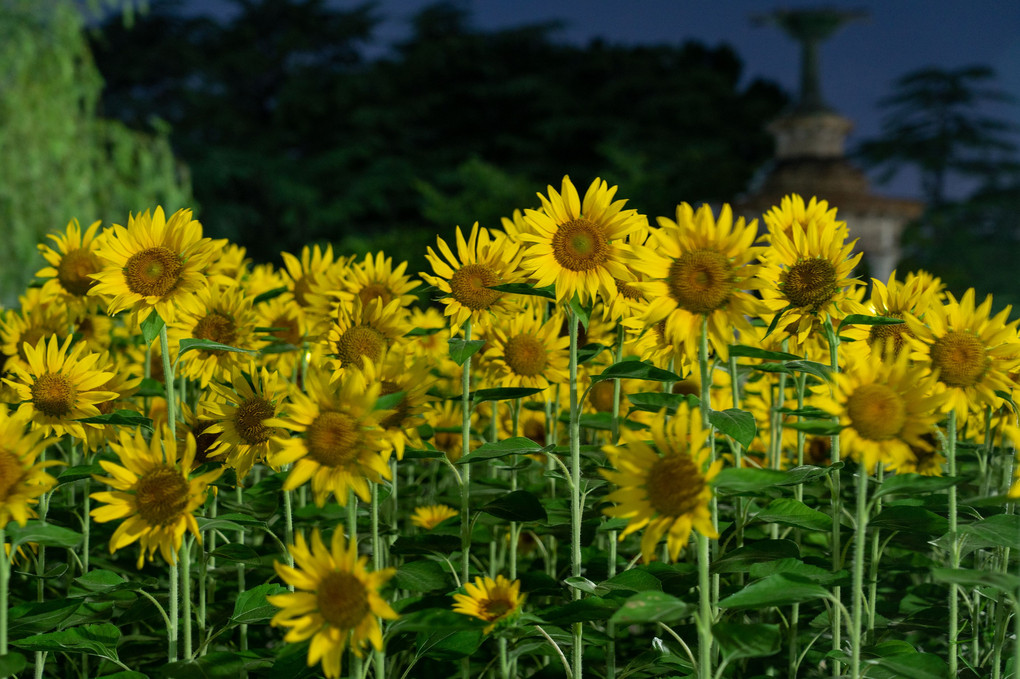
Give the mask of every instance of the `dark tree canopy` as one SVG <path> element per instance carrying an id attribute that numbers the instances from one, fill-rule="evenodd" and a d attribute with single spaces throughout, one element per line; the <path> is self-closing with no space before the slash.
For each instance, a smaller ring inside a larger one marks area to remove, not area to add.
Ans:
<path id="1" fill-rule="evenodd" d="M 445 2 L 425 8 L 414 18 L 412 35 L 382 58 L 367 61 L 363 55 L 379 19 L 369 4 L 341 11 L 323 0 L 236 0 L 236 14 L 226 21 L 180 15 L 175 4 L 159 3 L 129 30 L 114 21 L 103 27 L 92 45 L 105 80 L 104 113 L 143 128 L 153 116 L 170 122 L 176 152 L 191 166 L 200 215 L 211 233 L 238 239 L 256 258 L 269 259 L 314 240 L 359 242 L 369 233 L 382 243 L 419 247 L 414 235 L 450 231 L 455 223 L 493 225 L 515 208 L 533 206 L 536 192 L 567 174 L 584 186 L 597 175 L 621 185 L 621 195 L 649 214 L 670 214 L 678 201 L 726 201 L 743 191 L 754 170 L 771 155 L 772 143 L 763 126 L 785 106 L 787 98 L 775 84 L 759 81 L 740 87 L 742 63 L 731 48 L 699 45 L 624 46 L 597 41 L 580 48 L 556 39 L 557 23 L 490 31 L 474 30 L 465 11 Z M 445 199 L 463 215 L 439 208 Z"/>

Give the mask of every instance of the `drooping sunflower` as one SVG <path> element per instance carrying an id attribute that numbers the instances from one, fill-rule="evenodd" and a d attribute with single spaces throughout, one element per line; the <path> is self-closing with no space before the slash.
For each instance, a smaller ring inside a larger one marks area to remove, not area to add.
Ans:
<path id="1" fill-rule="evenodd" d="M 477 618 L 489 623 L 483 630 L 484 634 L 488 634 L 498 625 L 519 614 L 526 597 L 520 593 L 520 580 L 511 581 L 502 575 L 497 575 L 495 580 L 488 577 L 476 577 L 473 583 L 465 583 L 464 588 L 467 594 L 455 594 L 453 611 L 459 613 Z"/>
<path id="2" fill-rule="evenodd" d="M 86 345 L 79 342 L 71 349 L 72 337 L 67 337 L 61 345 L 55 336 L 47 342 L 44 338 L 33 347 L 25 346 L 28 367 L 13 365 L 15 379 L 3 379 L 16 392 L 21 402 L 18 411 L 31 419 L 35 426 L 58 435 L 69 434 L 79 439 L 85 439 L 85 428 L 99 426 L 79 422 L 76 420 L 100 415 L 97 404 L 120 397 L 118 393 L 100 389 L 115 375 L 96 367 L 101 354 L 85 353 Z"/>
<path id="3" fill-rule="evenodd" d="M 449 317 L 452 332 L 459 328 L 469 319 L 474 323 L 487 321 L 490 315 L 505 316 L 516 312 L 518 305 L 514 295 L 491 289 L 495 286 L 522 282 L 524 278 L 519 269 L 521 258 L 518 246 L 501 232 L 480 228 L 475 222 L 466 241 L 460 227 L 456 227 L 457 256 L 442 238 L 437 238 L 437 246 L 445 261 L 429 247 L 425 256 L 436 275 L 421 273 L 423 279 L 444 293 L 445 315 Z"/>
<path id="4" fill-rule="evenodd" d="M 392 568 L 371 572 L 367 569 L 367 557 L 358 557 L 356 541 L 345 540 L 342 530 L 335 531 L 327 549 L 317 528 L 313 530 L 310 549 L 302 533 L 295 535 L 295 544 L 288 547 L 297 567 L 293 567 L 274 561 L 274 567 L 279 577 L 298 591 L 268 596 L 266 601 L 280 609 L 271 620 L 271 625 L 290 628 L 283 639 L 289 643 L 297 643 L 311 638 L 307 663 L 309 667 L 321 662 L 324 675 L 329 679 L 338 679 L 341 675 L 341 658 L 348 645 L 357 657 L 363 657 L 363 648 L 369 643 L 377 650 L 383 650 L 383 640 L 378 618 L 394 620 L 399 616 L 379 594 L 379 589 L 397 572 Z"/>
<path id="5" fill-rule="evenodd" d="M 621 534 L 620 539 L 645 528 L 641 543 L 641 555 L 645 563 L 652 561 L 657 543 L 666 534 L 669 560 L 675 561 L 688 541 L 693 527 L 709 538 L 719 537 L 712 524 L 709 505 L 713 493 L 708 483 L 719 473 L 723 461 L 718 460 L 705 469 L 709 454 L 706 443 L 708 433 L 701 427 L 700 415 L 682 402 L 674 415 L 667 421 L 664 412 L 652 422 L 651 431 L 655 449 L 642 439 L 644 435 L 626 430 L 622 437 L 625 445 L 602 447 L 616 470 L 600 470 L 601 474 L 618 488 L 606 497 L 617 504 L 602 511 L 609 516 L 629 519 L 629 523 Z"/>
<path id="6" fill-rule="evenodd" d="M 896 468 L 904 466 L 913 458 L 912 448 L 923 450 L 932 448 L 925 436 L 934 431 L 939 418 L 938 409 L 945 400 L 945 394 L 935 394 L 932 376 L 922 367 L 910 363 L 908 353 L 902 352 L 886 361 L 878 360 L 862 348 L 846 353 L 844 370 L 834 375 L 835 387 L 831 397 L 820 395 L 811 402 L 823 410 L 838 416 L 844 428 L 840 434 L 843 450 L 857 460 L 868 473 L 873 473 L 877 463 Z"/>
<path id="7" fill-rule="evenodd" d="M 281 441 L 281 450 L 268 456 L 268 463 L 276 469 L 290 463 L 295 463 L 283 485 L 284 490 L 294 490 L 310 480 L 316 505 L 322 507 L 331 493 L 341 505 L 346 506 L 349 490 L 366 502 L 371 502 L 369 482 L 379 483 L 391 477 L 387 454 L 392 445 L 390 436 L 379 424 L 380 420 L 390 415 L 392 411 L 374 409 L 381 388 L 371 361 L 365 361 L 365 375 L 350 370 L 339 381 L 330 383 L 328 376 L 318 370 L 309 370 L 306 382 L 306 395 L 295 391 L 284 426 L 288 429 L 303 434 Z"/>
<path id="8" fill-rule="evenodd" d="M 210 392 L 218 398 L 203 401 L 202 406 L 212 423 L 204 432 L 211 435 L 218 434 L 217 446 L 209 453 L 212 457 L 226 456 L 226 464 L 235 470 L 240 484 L 256 462 L 265 462 L 270 455 L 282 448 L 282 441 L 287 435 L 281 413 L 288 389 L 287 384 L 281 381 L 279 373 L 269 371 L 263 367 L 259 372 L 253 363 L 249 363 L 247 369 L 251 382 L 238 366 L 234 366 L 230 378 L 230 387 L 214 382 L 209 385 Z"/>
<path id="9" fill-rule="evenodd" d="M 55 248 L 43 243 L 38 244 L 39 251 L 50 265 L 38 271 L 35 275 L 46 280 L 43 294 L 62 297 L 75 316 L 79 315 L 95 305 L 97 300 L 87 298 L 88 292 L 97 283 L 92 274 L 99 273 L 103 265 L 96 252 L 98 243 L 96 237 L 101 221 L 93 222 L 83 233 L 77 219 L 72 219 L 68 224 L 64 233 L 50 234 L 46 236 L 54 242 Z"/>
<path id="10" fill-rule="evenodd" d="M 190 476 L 196 451 L 195 438 L 188 433 L 182 454 L 175 436 L 164 423 L 157 427 L 148 442 L 139 427 L 133 435 L 122 429 L 118 441 L 110 441 L 110 447 L 117 455 L 121 464 L 100 459 L 100 465 L 111 477 L 92 476 L 95 480 L 110 486 L 114 490 L 94 493 L 90 497 L 105 504 L 92 510 L 91 517 L 99 523 L 123 519 L 110 540 L 110 554 L 137 541 L 141 547 L 137 563 L 138 569 L 143 566 L 147 557 L 151 559 L 157 548 L 167 564 L 174 565 L 185 532 L 190 531 L 201 544 L 201 537 L 194 513 L 206 500 L 208 486 L 220 476 L 223 469 L 217 468 L 195 477 Z"/>
<path id="11" fill-rule="evenodd" d="M 168 329 L 172 359 L 177 360 L 181 340 L 194 338 L 211 341 L 246 351 L 253 351 L 258 343 L 254 334 L 256 318 L 252 308 L 252 300 L 239 285 L 233 284 L 226 287 L 211 285 L 197 293 L 188 307 L 179 309 L 179 317 Z M 249 357 L 245 353 L 218 349 L 195 349 L 181 357 L 179 371 L 185 377 L 197 380 L 203 389 L 215 378 L 227 379 L 234 367 L 247 364 Z"/>
<path id="12" fill-rule="evenodd" d="M 491 338 L 487 344 L 483 360 L 494 384 L 503 387 L 523 387 L 545 389 L 551 384 L 566 384 L 569 380 L 568 370 L 570 337 L 560 336 L 559 331 L 562 325 L 562 319 L 559 314 L 554 314 L 543 323 L 538 313 L 530 309 L 508 319 L 493 324 Z"/>
<path id="13" fill-rule="evenodd" d="M 458 515 L 458 511 L 448 506 L 439 504 L 441 505 L 429 505 L 416 507 L 411 518 L 412 524 L 426 530 L 431 530 L 444 521 Z"/>
<path id="14" fill-rule="evenodd" d="M 782 335 L 793 337 L 801 345 L 827 316 L 841 317 L 849 313 L 866 313 L 866 309 L 852 300 L 850 294 L 860 283 L 850 275 L 864 253 L 852 254 L 856 240 L 848 243 L 845 223 L 835 221 L 834 211 L 824 212 L 817 211 L 807 223 L 793 222 L 788 228 L 779 228 L 775 222 L 766 219 L 769 229 L 770 247 L 764 254 L 764 265 L 759 271 L 759 289 L 769 313 L 764 320 L 771 323 L 775 314 L 786 311 L 778 326 Z"/>
<path id="15" fill-rule="evenodd" d="M 104 262 L 103 270 L 93 276 L 98 282 L 87 294 L 108 297 L 107 311 L 110 315 L 129 308 L 133 317 L 140 321 L 146 319 L 153 310 L 168 324 L 176 320 L 176 309 L 187 304 L 191 296 L 209 284 L 204 270 L 215 258 L 219 243 L 202 237 L 202 225 L 192 218 L 191 210 L 181 209 L 166 220 L 162 207 L 157 207 L 151 215 L 149 211 L 129 217 L 127 228 L 116 224 L 106 232 L 96 253 Z"/>
<path id="16" fill-rule="evenodd" d="M 912 336 L 907 338 L 913 350 L 911 357 L 935 374 L 941 389 L 949 393 L 943 408 L 955 410 L 961 427 L 966 420 L 968 412 L 976 406 L 998 408 L 1003 401 L 996 391 L 1010 392 L 1012 385 L 1008 372 L 1020 363 L 1020 346 L 1018 342 L 1016 321 L 1007 322 L 1012 306 L 1007 306 L 998 314 L 991 316 L 992 296 L 988 295 L 980 306 L 975 306 L 975 291 L 971 287 L 958 302 L 949 292 L 945 305 L 934 304 L 929 307 L 922 320 L 909 313 L 905 319 Z"/>
<path id="17" fill-rule="evenodd" d="M 629 234 L 647 226 L 647 219 L 634 210 L 624 210 L 625 200 L 612 201 L 618 189 L 597 178 L 590 184 L 582 202 L 569 177 L 564 176 L 559 194 L 552 186 L 547 187 L 549 198 L 539 194 L 542 210 L 526 210 L 524 217 L 530 230 L 518 236 L 527 245 L 522 265 L 535 279 L 539 287 L 555 284 L 557 302 L 569 302 L 576 293 L 583 304 L 597 296 L 608 300 L 617 294 L 616 280 L 628 281 L 632 276 L 624 262 L 630 251 L 623 239 Z"/>
<path id="18" fill-rule="evenodd" d="M 38 498 L 56 486 L 56 479 L 47 472 L 46 467 L 62 464 L 57 460 L 38 462 L 38 458 L 48 445 L 54 443 L 54 439 L 45 439 L 43 430 L 37 429 L 26 431 L 29 422 L 25 416 L 18 414 L 9 414 L 5 407 L 0 406 L 0 529 L 4 529 L 11 519 L 24 526 L 29 518 L 34 517 L 35 513 L 31 506 L 38 502 Z"/>
<path id="19" fill-rule="evenodd" d="M 746 224 L 742 217 L 734 221 L 730 205 L 723 205 L 717 221 L 708 205 L 701 205 L 696 212 L 688 203 L 677 205 L 675 221 L 662 217 L 658 218 L 660 229 L 653 234 L 647 247 L 641 249 L 632 266 L 647 276 L 648 281 L 631 284 L 648 302 L 642 317 L 630 322 L 648 327 L 665 320 L 665 333 L 675 345 L 684 344 L 686 355 L 697 356 L 702 319 L 708 318 L 709 340 L 717 355 L 724 359 L 728 356 L 727 346 L 734 343 L 734 331 L 748 336 L 751 331 L 749 318 L 761 314 L 760 302 L 748 292 L 762 285 L 755 277 L 758 267 L 754 264 L 762 248 L 753 246 L 757 233 L 757 221 Z"/>

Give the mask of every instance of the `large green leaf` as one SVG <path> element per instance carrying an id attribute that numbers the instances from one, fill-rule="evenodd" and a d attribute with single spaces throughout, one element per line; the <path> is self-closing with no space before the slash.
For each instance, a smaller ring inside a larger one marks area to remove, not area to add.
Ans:
<path id="1" fill-rule="evenodd" d="M 553 286 L 549 286 L 541 288 L 525 283 L 510 283 L 493 286 L 486 286 L 490 289 L 506 293 L 535 296 L 551 300 L 555 300 L 555 290 Z"/>
<path id="2" fill-rule="evenodd" d="M 517 490 L 504 494 L 480 508 L 481 511 L 505 520 L 522 522 L 537 521 L 544 521 L 547 517 L 546 512 L 537 496 L 525 490 Z"/>
<path id="3" fill-rule="evenodd" d="M 619 608 L 621 604 L 619 600 L 610 600 L 595 596 L 590 596 L 583 599 L 572 601 L 564 605 L 548 609 L 541 613 L 541 617 L 549 623 L 557 625 L 566 625 L 579 622 L 586 622 L 609 619 Z"/>
<path id="4" fill-rule="evenodd" d="M 744 493 L 750 493 L 754 494 L 781 483 L 787 479 L 786 473 L 778 470 L 755 468 L 725 468 L 711 481 L 716 493 L 720 495 L 730 495 Z"/>
<path id="5" fill-rule="evenodd" d="M 1020 550 L 1020 515 L 1010 514 L 999 514 L 974 523 L 968 524 L 960 527 L 959 532 L 968 536 L 968 541 L 976 543 L 982 547 L 1003 547 L 1015 550 Z"/>
<path id="6" fill-rule="evenodd" d="M 771 501 L 768 506 L 756 514 L 755 518 L 765 522 L 794 526 L 810 530 L 827 531 L 832 529 L 832 520 L 828 515 L 809 507 L 802 502 L 791 498 L 782 498 Z"/>
<path id="7" fill-rule="evenodd" d="M 935 535 L 941 535 L 948 530 L 948 520 L 921 507 L 910 505 L 894 505 L 885 508 L 878 515 L 871 519 L 870 526 L 877 529 L 888 530 L 894 530 Z"/>
<path id="8" fill-rule="evenodd" d="M 720 622 L 712 626 L 712 635 L 718 643 L 725 661 L 731 661 L 742 658 L 764 657 L 773 655 L 779 652 L 781 645 L 781 635 L 778 624 L 747 624 Z"/>
<path id="9" fill-rule="evenodd" d="M 248 624 L 268 620 L 280 610 L 267 601 L 266 596 L 287 593 L 287 589 L 276 583 L 267 583 L 249 589 L 237 596 L 231 621 L 236 624 Z"/>
<path id="10" fill-rule="evenodd" d="M 638 623 L 658 622 L 669 623 L 676 622 L 689 616 L 692 606 L 673 596 L 660 591 L 644 591 L 636 594 L 627 599 L 613 615 L 610 619 L 614 623 L 622 625 Z"/>
<path id="11" fill-rule="evenodd" d="M 924 476 L 912 473 L 898 474 L 886 477 L 878 488 L 874 491 L 873 497 L 881 497 L 893 494 L 900 494 L 909 496 L 940 491 L 957 484 L 962 480 L 957 477 L 941 476 Z"/>
<path id="12" fill-rule="evenodd" d="M 196 350 L 229 352 L 254 354 L 254 351 L 227 345 L 207 339 L 197 338 L 185 338 L 180 340 L 178 356 L 177 360 L 180 361 L 181 356 L 187 352 Z"/>
<path id="13" fill-rule="evenodd" d="M 35 651 L 60 652 L 77 651 L 113 660 L 118 660 L 117 647 L 121 637 L 121 632 L 116 626 L 110 623 L 83 625 L 45 634 L 40 634 L 9 642 L 22 650 Z"/>
<path id="14" fill-rule="evenodd" d="M 790 574 L 779 573 L 751 583 L 739 591 L 719 601 L 719 607 L 737 609 L 749 609 L 773 606 L 785 606 L 831 596 L 828 589 L 806 579 Z"/>
<path id="15" fill-rule="evenodd" d="M 82 599 L 54 599 L 38 603 L 30 603 L 22 604 L 11 609 L 7 632 L 13 637 L 34 635 L 49 631 L 55 628 L 73 615 L 82 604 Z"/>
<path id="16" fill-rule="evenodd" d="M 800 558 L 800 553 L 797 544 L 789 540 L 759 540 L 753 543 L 731 550 L 719 558 L 715 559 L 711 565 L 711 572 L 716 573 L 747 572 L 753 564 L 781 559 Z"/>
<path id="17" fill-rule="evenodd" d="M 548 449 L 525 437 L 514 437 L 495 442 L 485 443 L 458 460 L 456 464 L 468 464 L 515 455 L 523 455 L 541 452 Z"/>
<path id="18" fill-rule="evenodd" d="M 673 414 L 680 403 L 687 402 L 690 407 L 696 407 L 701 403 L 697 396 L 690 394 L 676 394 L 661 392 L 643 392 L 641 393 L 629 394 L 625 395 L 631 403 L 634 410 L 657 413 L 665 408 L 669 414 Z"/>
<path id="19" fill-rule="evenodd" d="M 405 562 L 398 567 L 393 579 L 394 584 L 398 587 L 413 592 L 427 592 L 440 589 L 444 590 L 450 587 L 448 574 L 440 564 L 434 561 L 422 560 Z"/>
<path id="20" fill-rule="evenodd" d="M 16 652 L 10 652 L 0 656 L 0 676 L 8 676 L 12 677 L 21 672 L 27 667 L 27 660 L 25 656 Z"/>
<path id="21" fill-rule="evenodd" d="M 542 392 L 545 388 L 511 387 L 505 387 L 501 388 L 481 389 L 470 393 L 470 399 L 476 402 L 511 400 L 526 398 Z"/>
<path id="22" fill-rule="evenodd" d="M 850 314 L 839 322 L 837 332 L 847 325 L 890 325 L 903 324 L 905 320 L 898 318 L 887 317 L 881 316 L 871 316 L 859 314 Z"/>
<path id="23" fill-rule="evenodd" d="M 1009 595 L 1013 595 L 1020 590 L 1020 576 L 1010 573 L 1001 573 L 979 570 L 968 569 L 936 568 L 931 571 L 933 579 L 938 581 L 971 587 L 991 587 L 999 590 Z"/>
<path id="24" fill-rule="evenodd" d="M 141 426 L 151 429 L 153 424 L 151 419 L 138 412 L 124 409 L 104 414 L 82 418 L 76 421 L 87 423 L 106 425 Z"/>
<path id="25" fill-rule="evenodd" d="M 866 661 L 870 665 L 866 669 L 864 675 L 867 679 L 949 679 L 949 669 L 947 663 L 936 655 L 925 653 L 909 653 L 888 656 Z"/>
<path id="26" fill-rule="evenodd" d="M 743 357 L 775 361 L 797 360 L 802 357 L 784 352 L 764 350 L 759 347 L 744 345 L 731 345 L 729 348 L 729 355 L 733 357 Z"/>
<path id="27" fill-rule="evenodd" d="M 35 543 L 42 546 L 70 548 L 79 544 L 82 539 L 81 533 L 49 523 L 45 523 L 39 520 L 29 520 L 23 527 L 16 524 L 9 524 L 7 528 L 7 537 L 11 544 L 11 549 L 15 550 L 21 545 L 27 543 Z"/>
<path id="28" fill-rule="evenodd" d="M 449 348 L 449 357 L 459 366 L 464 364 L 469 358 L 480 350 L 485 344 L 485 340 L 466 340 L 454 338 L 448 340 Z"/>
<path id="29" fill-rule="evenodd" d="M 147 346 L 153 342 L 160 334 L 165 325 L 163 320 L 154 308 L 140 324 L 144 343 Z"/>
<path id="30" fill-rule="evenodd" d="M 682 381 L 682 377 L 670 371 L 658 368 L 648 362 L 633 360 L 627 360 L 607 367 L 602 373 L 591 378 L 592 384 L 609 379 L 639 379 L 660 382 L 677 382 Z"/>
<path id="31" fill-rule="evenodd" d="M 709 413 L 709 421 L 716 429 L 732 438 L 745 448 L 750 446 L 756 434 L 756 424 L 752 414 L 742 410 L 733 408 L 720 411 L 714 410 Z"/>

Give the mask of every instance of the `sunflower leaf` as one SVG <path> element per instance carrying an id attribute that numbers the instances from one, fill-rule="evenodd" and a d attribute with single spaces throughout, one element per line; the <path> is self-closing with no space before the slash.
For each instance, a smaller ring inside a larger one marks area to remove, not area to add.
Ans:
<path id="1" fill-rule="evenodd" d="M 254 305 L 271 300 L 286 292 L 289 289 L 285 286 L 274 288 L 259 294 L 253 298 L 252 303 Z"/>
<path id="2" fill-rule="evenodd" d="M 719 606 L 725 608 L 752 608 L 757 609 L 774 606 L 785 606 L 812 600 L 831 597 L 829 590 L 816 583 L 792 574 L 777 573 L 752 583 L 735 593 L 719 601 Z"/>
<path id="3" fill-rule="evenodd" d="M 23 671 L 27 666 L 27 660 L 25 656 L 16 652 L 10 652 L 0 656 L 0 676 L 14 676 L 18 673 Z"/>
<path id="4" fill-rule="evenodd" d="M 542 288 L 536 287 L 526 283 L 509 283 L 493 286 L 486 286 L 490 289 L 507 293 L 536 296 L 551 300 L 555 300 L 555 290 L 554 286 L 547 286 Z"/>
<path id="5" fill-rule="evenodd" d="M 374 410 L 385 410 L 397 408 L 404 399 L 406 395 L 406 391 L 399 391 L 387 394 L 381 395 L 377 398 L 374 406 Z"/>
<path id="6" fill-rule="evenodd" d="M 552 447 L 543 447 L 530 439 L 523 437 L 514 437 L 505 440 L 483 444 L 458 460 L 456 464 L 466 464 L 505 457 L 517 454 L 531 454 L 544 451 Z"/>
<path id="7" fill-rule="evenodd" d="M 610 379 L 640 379 L 659 382 L 677 382 L 682 381 L 682 377 L 670 371 L 658 368 L 648 362 L 635 360 L 626 360 L 607 367 L 602 373 L 591 378 L 592 383 Z"/>
<path id="8" fill-rule="evenodd" d="M 753 358 L 774 361 L 796 360 L 802 357 L 784 352 L 764 350 L 758 347 L 743 345 L 730 345 L 729 350 L 729 356 L 740 357 Z"/>
<path id="9" fill-rule="evenodd" d="M 448 590 L 450 585 L 447 573 L 438 562 L 430 560 L 417 560 L 403 563 L 398 568 L 393 580 L 396 586 L 411 592 L 427 592 L 437 590 Z"/>
<path id="10" fill-rule="evenodd" d="M 180 356 L 189 351 L 194 350 L 221 351 L 253 354 L 255 351 L 230 346 L 210 340 L 198 338 L 185 338 L 180 341 L 177 361 L 180 362 Z"/>
<path id="11" fill-rule="evenodd" d="M 732 408 L 720 411 L 710 411 L 709 416 L 710 423 L 721 432 L 729 436 L 745 448 L 750 446 L 756 434 L 756 424 L 752 414 L 739 409 Z"/>
<path id="12" fill-rule="evenodd" d="M 867 677 L 875 679 L 945 679 L 949 675 L 947 662 L 934 654 L 912 652 L 914 653 L 897 653 L 866 661 L 870 665 L 867 670 Z"/>
<path id="13" fill-rule="evenodd" d="M 756 493 L 773 486 L 781 483 L 787 479 L 787 475 L 783 472 L 778 470 L 753 468 L 725 468 L 712 481 L 716 494 L 727 495 L 742 493 Z"/>
<path id="14" fill-rule="evenodd" d="M 590 343 L 578 348 L 577 362 L 580 365 L 592 360 L 608 347 L 604 345 L 595 343 Z"/>
<path id="15" fill-rule="evenodd" d="M 665 407 L 668 414 L 673 414 L 680 403 L 687 402 L 690 408 L 697 407 L 700 403 L 700 399 L 694 394 L 677 394 L 661 392 L 641 392 L 643 393 L 627 394 L 627 398 L 632 404 L 632 410 L 657 413 Z"/>
<path id="16" fill-rule="evenodd" d="M 279 609 L 267 601 L 266 596 L 285 593 L 289 590 L 277 583 L 267 583 L 247 590 L 238 596 L 235 602 L 234 611 L 230 621 L 235 624 L 243 624 L 267 620 L 277 613 Z"/>
<path id="17" fill-rule="evenodd" d="M 148 317 L 140 323 L 140 327 L 145 345 L 148 346 L 159 336 L 161 331 L 165 326 L 164 320 L 160 316 L 156 310 L 152 309 Z"/>
<path id="18" fill-rule="evenodd" d="M 153 424 L 151 419 L 135 411 L 127 410 L 118 410 L 111 413 L 102 414 L 81 419 L 76 421 L 88 423 L 111 425 L 140 426 L 151 429 Z"/>
<path id="19" fill-rule="evenodd" d="M 88 624 L 50 633 L 41 634 L 9 642 L 16 647 L 29 651 L 58 652 L 78 651 L 108 659 L 119 661 L 116 648 L 121 638 L 121 632 L 114 624 L 108 623 Z"/>
<path id="20" fill-rule="evenodd" d="M 690 615 L 690 605 L 671 595 L 663 592 L 649 590 L 640 592 L 628 598 L 610 618 L 611 622 L 624 625 L 639 623 L 658 622 L 671 623 L 682 619 Z"/>
<path id="21" fill-rule="evenodd" d="M 909 496 L 940 491 L 957 484 L 963 480 L 958 477 L 940 476 L 924 476 L 912 473 L 898 474 L 885 478 L 872 497 L 876 498 L 892 494 L 901 494 Z"/>
<path id="22" fill-rule="evenodd" d="M 850 314 L 841 321 L 836 332 L 842 330 L 845 325 L 889 325 L 904 324 L 904 319 L 881 316 L 871 316 L 859 314 Z"/>
<path id="23" fill-rule="evenodd" d="M 785 365 L 789 370 L 800 372 L 804 372 L 818 377 L 824 381 L 831 381 L 831 368 L 824 364 L 816 362 L 804 360 L 788 361 Z"/>
<path id="24" fill-rule="evenodd" d="M 516 490 L 501 496 L 481 507 L 480 511 L 487 513 L 498 518 L 510 521 L 526 522 L 535 521 L 544 521 L 547 517 L 546 511 L 537 496 L 525 490 Z"/>
<path id="25" fill-rule="evenodd" d="M 742 658 L 750 658 L 771 656 L 779 652 L 781 647 L 781 635 L 778 624 L 765 624 L 757 623 L 749 624 L 720 622 L 712 626 L 712 635 L 718 643 L 725 663 Z"/>
<path id="26" fill-rule="evenodd" d="M 49 523 L 45 523 L 39 520 L 30 520 L 23 526 L 9 524 L 7 528 L 7 536 L 10 541 L 12 553 L 19 545 L 27 543 L 36 543 L 42 546 L 46 546 L 68 548 L 76 546 L 82 539 L 81 533 Z"/>
<path id="27" fill-rule="evenodd" d="M 773 318 L 768 327 L 766 334 L 763 336 L 763 340 L 769 337 L 776 328 L 782 316 L 788 311 L 794 308 L 794 304 L 791 304 L 780 310 Z"/>
<path id="28" fill-rule="evenodd" d="M 781 498 L 772 501 L 763 509 L 756 514 L 755 518 L 768 523 L 775 523 L 797 527 L 809 530 L 827 531 L 832 529 L 832 519 L 827 515 L 806 505 L 802 502 L 791 498 Z"/>
<path id="29" fill-rule="evenodd" d="M 573 314 L 577 317 L 586 332 L 588 331 L 591 309 L 584 306 L 580 301 L 576 293 L 569 303 L 569 308 Z"/>
<path id="30" fill-rule="evenodd" d="M 545 388 L 511 387 L 504 387 L 502 388 L 480 389 L 469 394 L 472 401 L 479 402 L 507 400 L 512 400 L 529 397 L 542 392 Z"/>
<path id="31" fill-rule="evenodd" d="M 485 344 L 485 340 L 466 340 L 453 338 L 448 340 L 450 358 L 459 366 L 463 365 L 469 358 L 480 350 Z"/>
<path id="32" fill-rule="evenodd" d="M 835 422 L 818 420 L 803 421 L 784 423 L 784 427 L 801 431 L 811 435 L 822 436 L 832 436 L 837 434 L 845 427 Z"/>

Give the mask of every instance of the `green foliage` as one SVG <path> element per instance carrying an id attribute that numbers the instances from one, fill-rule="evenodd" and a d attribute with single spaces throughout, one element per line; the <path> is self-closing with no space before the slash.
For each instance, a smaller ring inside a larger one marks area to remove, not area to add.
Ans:
<path id="1" fill-rule="evenodd" d="M 98 116 L 99 98 L 103 83 L 83 34 L 83 20 L 75 3 L 65 0 L 41 3 L 24 0 L 10 0 L 0 3 L 0 72 L 5 80 L 0 105 L 0 223 L 4 223 L 5 247 L 0 254 L 0 301 L 10 304 L 44 262 L 36 253 L 36 245 L 49 233 L 63 228 L 72 217 L 86 225 L 95 220 L 123 222 L 129 211 L 137 212 L 159 203 L 172 210 L 191 203 L 189 177 L 173 156 L 167 140 L 167 126 L 145 126 L 145 133 L 128 128 L 123 123 Z"/>

